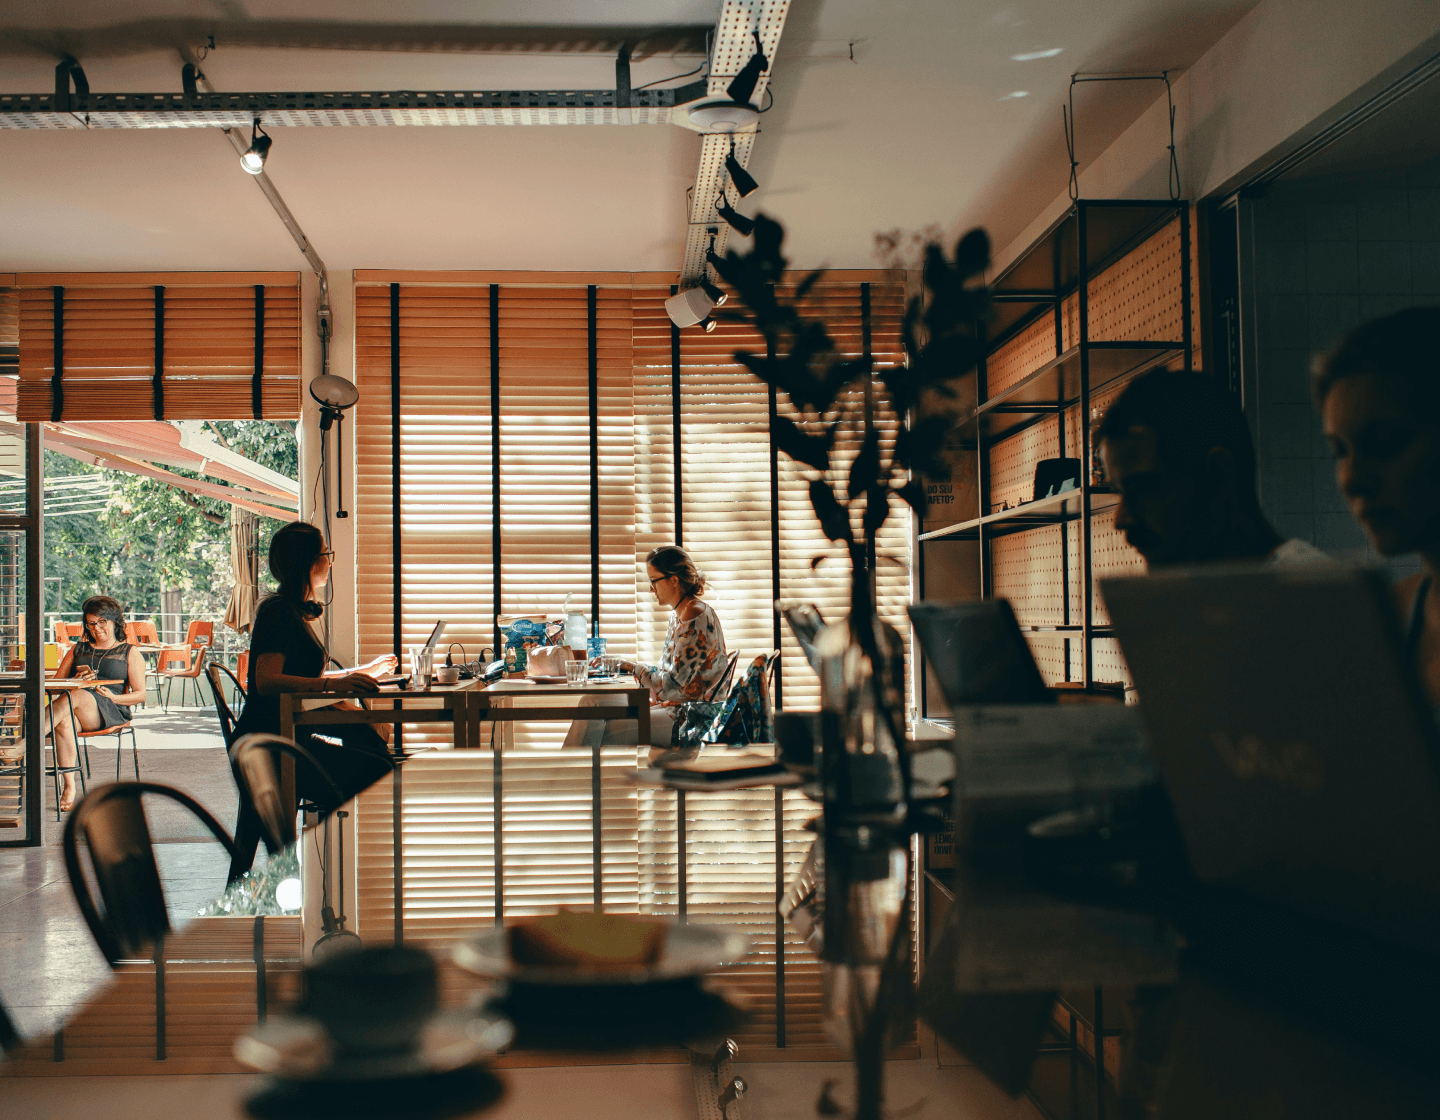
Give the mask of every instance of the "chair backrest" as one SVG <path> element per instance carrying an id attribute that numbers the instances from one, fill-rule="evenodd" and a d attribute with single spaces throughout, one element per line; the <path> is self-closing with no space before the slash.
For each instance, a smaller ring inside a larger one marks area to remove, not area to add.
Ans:
<path id="1" fill-rule="evenodd" d="M 200 804 L 183 791 L 159 783 L 125 782 L 100 786 L 90 791 L 74 808 L 64 830 L 63 849 L 67 871 L 78 906 L 103 955 L 112 964 L 144 954 L 171 929 L 141 795 L 148 793 L 166 796 L 185 806 L 209 829 L 233 860 L 236 846 L 222 825 Z M 84 838 L 104 912 L 99 911 L 81 866 L 78 843 Z"/>
<path id="2" fill-rule="evenodd" d="M 739 654 L 737 650 L 730 653 L 727 661 L 727 665 L 724 671 L 717 679 L 715 683 L 705 696 L 704 700 L 714 700 L 724 697 L 728 697 L 731 683 Z"/>
<path id="3" fill-rule="evenodd" d="M 55 643 L 58 647 L 62 655 L 69 649 L 73 642 L 83 636 L 83 623 L 68 623 L 58 620 L 54 625 Z"/>
<path id="4" fill-rule="evenodd" d="M 205 672 L 214 696 L 216 711 L 227 750 L 233 745 L 236 718 L 226 701 L 222 689 L 222 676 L 229 677 L 236 687 L 238 696 L 243 700 L 246 692 L 232 672 L 220 663 L 212 661 L 206 664 Z"/>
<path id="5" fill-rule="evenodd" d="M 243 686 L 248 680 L 248 670 L 250 655 L 250 651 L 246 650 L 238 654 L 237 661 L 236 675 Z"/>
<path id="6" fill-rule="evenodd" d="M 156 625 L 152 620 L 133 620 L 126 623 L 127 635 L 131 641 L 144 644 L 159 645 L 160 641 Z"/>
<path id="7" fill-rule="evenodd" d="M 200 649 L 207 648 L 213 644 L 214 623 L 210 621 L 192 620 L 187 627 L 185 643 L 193 649 Z"/>
<path id="8" fill-rule="evenodd" d="M 296 838 L 295 818 L 297 805 L 283 805 L 277 754 L 284 754 L 309 765 L 330 788 L 332 796 L 326 808 L 331 810 L 343 802 L 344 796 L 339 786 L 311 752 L 282 736 L 265 733 L 252 733 L 239 738 L 229 750 L 232 770 L 241 795 L 256 815 L 268 848 L 274 854 L 293 844 Z"/>

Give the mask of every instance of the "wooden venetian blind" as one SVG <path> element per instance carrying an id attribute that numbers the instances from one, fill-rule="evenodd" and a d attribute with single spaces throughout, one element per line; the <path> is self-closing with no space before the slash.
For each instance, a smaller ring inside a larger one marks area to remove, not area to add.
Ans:
<path id="1" fill-rule="evenodd" d="M 20 274 L 19 381 L 17 415 L 19 420 L 299 418 L 301 349 L 299 277 L 294 273 Z"/>

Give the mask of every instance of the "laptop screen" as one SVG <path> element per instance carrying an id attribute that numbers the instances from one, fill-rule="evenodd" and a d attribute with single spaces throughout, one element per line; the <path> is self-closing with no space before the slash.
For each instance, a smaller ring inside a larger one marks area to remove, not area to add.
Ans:
<path id="1" fill-rule="evenodd" d="M 907 608 L 918 638 L 949 705 L 1024 703 L 1047 703 L 1055 700 L 1042 678 L 1008 600 L 998 599 L 947 603 L 916 603 Z"/>

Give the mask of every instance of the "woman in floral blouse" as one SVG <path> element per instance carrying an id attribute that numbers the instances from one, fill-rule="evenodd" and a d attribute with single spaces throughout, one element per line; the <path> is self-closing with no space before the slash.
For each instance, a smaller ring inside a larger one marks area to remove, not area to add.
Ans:
<path id="1" fill-rule="evenodd" d="M 675 704 L 706 698 L 727 667 L 727 657 L 722 627 L 713 607 L 701 600 L 707 582 L 685 550 L 674 545 L 655 548 L 645 560 L 651 590 L 660 605 L 672 610 L 660 662 L 654 666 L 621 661 L 620 671 L 633 673 L 638 683 L 649 688 L 652 697 L 651 742 L 662 749 L 669 743 Z M 575 722 L 565 743 L 572 746 L 629 745 L 638 742 L 638 729 L 634 720 Z"/>

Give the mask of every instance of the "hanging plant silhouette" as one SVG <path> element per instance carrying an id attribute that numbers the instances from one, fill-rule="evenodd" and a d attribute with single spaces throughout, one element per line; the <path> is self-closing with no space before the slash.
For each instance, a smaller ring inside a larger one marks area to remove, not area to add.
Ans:
<path id="1" fill-rule="evenodd" d="M 943 448 L 956 420 L 954 381 L 974 368 L 981 352 L 979 327 L 990 308 L 990 293 L 982 278 L 990 257 L 990 241 L 983 230 L 971 230 L 960 239 L 951 259 L 934 242 L 924 249 L 924 292 L 908 302 L 902 325 L 906 364 L 876 367 L 870 357 L 846 357 L 838 349 L 823 319 L 807 314 L 803 305 L 825 271 L 810 272 L 787 294 L 779 287 L 787 262 L 782 253 L 784 227 L 762 214 L 756 217 L 751 251 L 711 257 L 718 274 L 734 289 L 744 310 L 722 311 L 722 318 L 749 323 L 766 339 L 766 352 L 737 351 L 734 358 L 788 400 L 798 419 L 777 414 L 773 431 L 777 448 L 806 469 L 810 502 L 826 538 L 844 548 L 851 564 L 851 626 L 868 655 L 875 647 L 856 621 L 874 614 L 868 569 L 878 535 L 898 503 L 906 503 L 923 518 L 926 506 L 925 480 L 950 478 Z M 892 445 L 887 448 L 875 413 L 856 392 L 874 374 L 883 390 L 873 404 L 901 419 Z M 858 453 L 846 464 L 834 454 L 839 434 L 862 433 Z"/>

